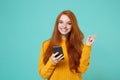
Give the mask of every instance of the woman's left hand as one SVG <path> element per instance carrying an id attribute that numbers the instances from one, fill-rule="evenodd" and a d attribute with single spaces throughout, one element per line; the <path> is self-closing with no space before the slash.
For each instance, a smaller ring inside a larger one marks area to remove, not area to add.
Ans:
<path id="1" fill-rule="evenodd" d="M 94 42 L 96 37 L 96 33 L 95 35 L 91 35 L 87 37 L 86 44 L 86 45 L 91 46 Z"/>

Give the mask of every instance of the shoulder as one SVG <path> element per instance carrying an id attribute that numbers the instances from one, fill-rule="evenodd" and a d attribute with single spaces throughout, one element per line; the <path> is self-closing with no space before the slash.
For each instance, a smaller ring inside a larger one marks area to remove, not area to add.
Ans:
<path id="1" fill-rule="evenodd" d="M 51 40 L 46 40 L 42 43 L 41 48 L 41 49 L 46 50 L 48 48 L 50 41 Z"/>
<path id="2" fill-rule="evenodd" d="M 50 41 L 50 39 L 46 40 L 41 44 L 46 46 L 49 45 Z"/>

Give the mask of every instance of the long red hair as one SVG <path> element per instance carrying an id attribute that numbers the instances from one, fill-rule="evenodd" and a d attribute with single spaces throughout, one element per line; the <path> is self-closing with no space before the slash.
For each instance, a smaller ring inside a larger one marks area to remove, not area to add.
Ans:
<path id="1" fill-rule="evenodd" d="M 50 40 L 50 43 L 44 55 L 44 57 L 43 61 L 45 65 L 49 59 L 49 58 L 52 54 L 53 53 L 52 50 L 52 46 L 59 45 L 61 43 L 62 39 L 60 32 L 58 30 L 58 26 L 59 20 L 61 16 L 62 15 L 66 15 L 70 18 L 72 27 L 71 31 L 67 37 L 67 39 L 66 43 L 69 60 L 69 64 L 71 72 L 73 70 L 77 71 L 75 72 L 80 72 L 78 71 L 78 67 L 80 64 L 80 60 L 82 52 L 83 46 L 83 40 L 84 36 L 80 29 L 79 28 L 76 17 L 75 16 L 70 10 L 66 10 L 66 11 L 61 12 L 58 16 L 56 20 L 55 26 L 54 29 L 52 36 Z"/>

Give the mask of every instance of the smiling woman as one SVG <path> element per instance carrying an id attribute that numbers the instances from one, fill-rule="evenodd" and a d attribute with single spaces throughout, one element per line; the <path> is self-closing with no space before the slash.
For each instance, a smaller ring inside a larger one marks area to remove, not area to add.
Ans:
<path id="1" fill-rule="evenodd" d="M 89 36 L 86 41 L 86 43 L 83 43 L 84 36 L 80 29 L 79 28 L 76 17 L 75 16 L 70 10 L 65 10 L 58 15 L 55 26 L 52 37 L 48 40 L 43 43 L 41 48 L 39 64 L 39 73 L 42 78 L 50 80 L 82 80 L 82 75 L 88 68 L 90 60 L 90 57 L 91 47 L 94 41 L 95 37 L 96 36 Z M 52 47 L 54 46 L 61 46 L 62 50 L 63 50 L 63 54 L 60 54 L 59 51 L 57 52 L 52 51 Z"/>
<path id="2" fill-rule="evenodd" d="M 68 16 L 64 15 L 62 15 L 59 22 L 58 27 L 59 32 L 62 34 L 62 38 L 65 39 L 67 35 L 71 30 L 71 22 Z"/>

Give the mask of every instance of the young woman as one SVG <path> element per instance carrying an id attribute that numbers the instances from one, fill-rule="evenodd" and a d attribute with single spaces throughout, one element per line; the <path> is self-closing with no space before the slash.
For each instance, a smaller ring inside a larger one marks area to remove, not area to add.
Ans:
<path id="1" fill-rule="evenodd" d="M 75 15 L 69 10 L 68 10 L 61 12 L 58 16 L 56 22 L 53 33 L 52 37 L 48 40 L 43 43 L 41 49 L 40 53 L 39 68 L 39 73 L 42 78 L 49 80 L 82 80 L 82 74 L 88 69 L 90 61 L 90 59 L 91 45 L 93 44 L 95 37 L 96 36 L 89 36 L 86 41 L 86 43 L 83 43 L 83 40 L 84 36 L 80 29 L 79 28 Z M 53 46 L 61 46 L 63 51 L 63 54 L 59 54 L 59 52 L 57 52 L 53 53 L 53 49 L 52 51 Z M 55 56 L 58 55 L 57 57 Z"/>

